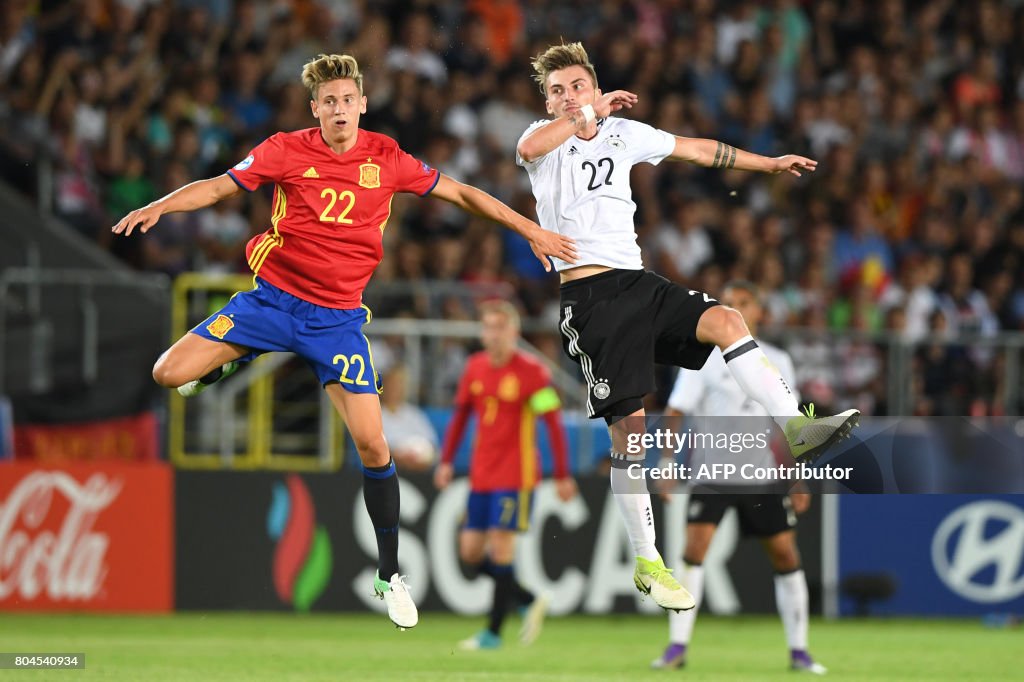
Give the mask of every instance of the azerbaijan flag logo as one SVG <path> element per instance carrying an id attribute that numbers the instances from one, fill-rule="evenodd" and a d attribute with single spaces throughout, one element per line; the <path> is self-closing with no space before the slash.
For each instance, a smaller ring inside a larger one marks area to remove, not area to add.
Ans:
<path id="1" fill-rule="evenodd" d="M 293 605 L 297 611 L 307 612 L 326 589 L 332 570 L 332 551 L 329 537 L 324 526 L 315 524 L 315 511 L 309 491 L 298 474 L 289 474 L 284 485 L 280 481 L 274 484 L 272 501 L 267 518 L 267 528 L 269 536 L 278 543 L 273 556 L 273 580 L 276 592 L 283 602 Z"/>

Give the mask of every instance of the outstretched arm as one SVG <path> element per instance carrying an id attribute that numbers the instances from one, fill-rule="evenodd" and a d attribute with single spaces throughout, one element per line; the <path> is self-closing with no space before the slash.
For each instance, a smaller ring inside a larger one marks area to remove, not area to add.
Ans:
<path id="1" fill-rule="evenodd" d="M 802 156 L 792 155 L 777 157 L 767 157 L 745 151 L 715 140 L 702 138 L 689 138 L 677 136 L 674 151 L 670 154 L 669 159 L 686 161 L 705 167 L 765 172 L 773 174 L 786 171 L 800 178 L 802 171 L 814 172 L 818 162 Z"/>
<path id="2" fill-rule="evenodd" d="M 130 235 L 136 226 L 145 234 L 159 219 L 165 213 L 192 211 L 209 206 L 239 193 L 241 189 L 227 173 L 213 178 L 197 181 L 184 186 L 144 207 L 134 210 L 121 219 L 112 229 L 113 233 Z"/>
<path id="3" fill-rule="evenodd" d="M 503 225 L 524 237 L 529 243 L 534 254 L 542 263 L 547 271 L 552 270 L 548 256 L 553 256 L 569 263 L 574 263 L 577 256 L 574 241 L 570 238 L 545 230 L 537 224 L 518 213 L 490 195 L 475 187 L 458 182 L 446 176 L 442 175 L 431 195 L 449 202 L 473 214 L 490 219 Z"/>

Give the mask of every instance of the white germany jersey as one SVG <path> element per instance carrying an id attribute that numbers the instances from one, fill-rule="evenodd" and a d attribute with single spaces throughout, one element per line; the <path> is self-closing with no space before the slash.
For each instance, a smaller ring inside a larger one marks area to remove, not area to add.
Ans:
<path id="1" fill-rule="evenodd" d="M 667 405 L 687 416 L 710 418 L 697 420 L 700 428 L 720 432 L 760 434 L 770 433 L 769 441 L 777 436 L 775 422 L 764 407 L 746 395 L 727 367 L 720 349 L 716 347 L 701 370 L 680 369 Z M 730 462 L 739 466 L 749 463 L 756 467 L 769 467 L 774 465 L 774 455 L 769 448 L 748 448 L 739 453 L 716 452 L 712 457 L 696 450 L 691 454 L 690 464 L 698 466 L 705 461 Z M 784 378 L 799 402 L 792 360 L 787 352 L 770 344 L 758 340 L 758 345 Z M 755 483 L 756 481 L 729 480 L 730 483 Z"/>
<path id="2" fill-rule="evenodd" d="M 633 221 L 636 207 L 631 194 L 630 175 L 631 167 L 644 161 L 656 165 L 674 151 L 675 136 L 636 121 L 609 116 L 601 122 L 594 138 L 586 140 L 573 136 L 544 156 L 529 162 L 516 155 L 517 164 L 527 169 L 536 201 L 539 223 L 544 229 L 574 238 L 579 259 L 572 265 L 557 258 L 552 259 L 557 270 L 586 265 L 602 265 L 614 268 L 637 270 L 644 268 Z M 527 129 L 519 141 L 550 121 L 536 121 Z"/>

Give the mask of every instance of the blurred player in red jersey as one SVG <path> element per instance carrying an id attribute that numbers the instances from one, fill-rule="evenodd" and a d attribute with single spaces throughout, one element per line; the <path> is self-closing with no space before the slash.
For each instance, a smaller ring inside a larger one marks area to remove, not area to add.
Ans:
<path id="1" fill-rule="evenodd" d="M 362 326 L 370 321 L 370 311 L 362 305 L 362 291 L 383 254 L 382 235 L 389 217 L 392 197 L 397 192 L 429 193 L 473 213 L 497 221 L 526 238 L 537 257 L 549 268 L 547 256 L 574 257 L 572 242 L 544 230 L 479 189 L 452 180 L 401 150 L 393 139 L 357 127 L 367 105 L 357 60 L 347 55 L 321 55 L 303 66 L 302 81 L 311 94 L 311 110 L 320 127 L 273 135 L 253 149 L 245 159 L 221 176 L 193 182 L 122 218 L 111 231 L 129 236 L 136 227 L 145 233 L 166 213 L 196 210 L 269 182 L 275 185 L 271 228 L 248 243 L 247 258 L 254 275 L 254 290 L 236 294 L 226 306 L 181 338 L 157 360 L 152 373 L 158 383 L 190 396 L 233 373 L 242 362 L 268 351 L 293 351 L 308 362 L 347 425 L 363 464 L 365 505 L 377 533 L 379 561 L 374 590 L 386 603 L 390 619 L 399 627 L 413 627 L 419 616 L 398 566 L 399 486 L 382 427 L 379 380 Z"/>
<path id="2" fill-rule="evenodd" d="M 463 649 L 492 649 L 500 646 L 500 630 L 509 605 L 513 603 L 526 608 L 519 640 L 529 645 L 539 634 L 548 601 L 543 595 L 535 597 L 516 582 L 513 567 L 516 533 L 527 530 L 533 490 L 541 475 L 535 433 L 536 417 L 544 419 L 551 443 L 557 494 L 565 502 L 577 493 L 575 481 L 569 476 L 566 439 L 560 415 L 560 399 L 550 383 L 550 374 L 544 365 L 530 354 L 517 349 L 520 327 L 519 316 L 514 306 L 507 302 L 484 303 L 481 313 L 483 351 L 470 356 L 457 390 L 454 415 L 447 431 L 434 484 L 443 490 L 453 478 L 453 460 L 471 414 L 477 414 L 477 433 L 470 465 L 470 492 L 465 523 L 460 533 L 459 549 L 461 561 L 494 578 L 495 586 L 488 628 L 459 644 Z"/>

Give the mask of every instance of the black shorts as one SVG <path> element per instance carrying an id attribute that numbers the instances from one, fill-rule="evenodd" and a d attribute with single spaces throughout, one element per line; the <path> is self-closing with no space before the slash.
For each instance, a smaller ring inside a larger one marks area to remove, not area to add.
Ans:
<path id="1" fill-rule="evenodd" d="M 608 409 L 625 400 L 639 398 L 656 389 L 654 367 L 656 363 L 696 370 L 702 368 L 715 346 L 696 341 L 696 328 L 702 313 L 720 303 L 703 293 L 690 290 L 649 271 L 641 270 L 611 270 L 606 272 L 566 283 L 561 286 L 561 333 L 563 349 L 581 367 L 588 386 L 587 411 L 591 418 L 612 416 Z"/>
<path id="2" fill-rule="evenodd" d="M 789 496 L 779 494 L 707 493 L 694 492 L 689 497 L 687 513 L 687 523 L 707 523 L 718 525 L 729 508 L 734 507 L 738 513 L 741 532 L 744 536 L 767 537 L 795 528 L 797 521 Z"/>

